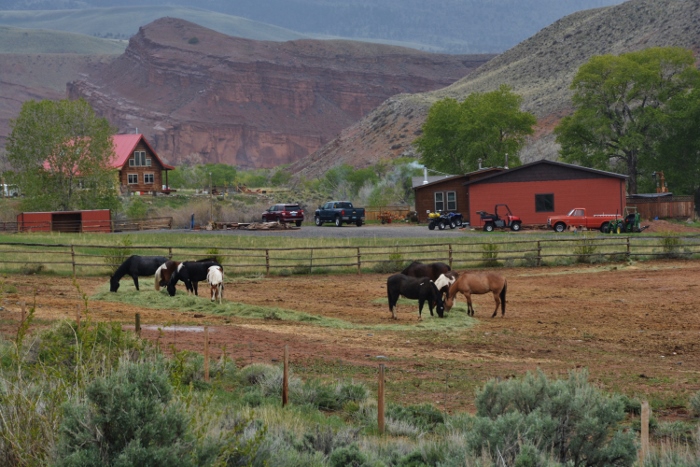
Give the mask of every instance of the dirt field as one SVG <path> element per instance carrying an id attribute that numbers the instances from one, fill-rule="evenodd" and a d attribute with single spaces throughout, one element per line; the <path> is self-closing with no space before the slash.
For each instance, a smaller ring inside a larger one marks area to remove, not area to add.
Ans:
<path id="1" fill-rule="evenodd" d="M 206 313 L 159 310 L 91 299 L 89 305 L 93 319 L 124 322 L 125 328 L 133 328 L 134 314 L 141 313 L 144 337 L 160 341 L 162 347 L 203 351 L 202 325 L 208 325 L 212 352 L 217 357 L 224 349 L 241 367 L 251 362 L 280 362 L 285 344 L 289 346 L 292 369 L 297 376 L 329 379 L 351 377 L 374 385 L 379 362 L 387 366 L 387 399 L 403 403 L 432 402 L 448 411 L 473 410 L 474 390 L 491 378 L 510 378 L 538 368 L 556 378 L 575 368 L 588 368 L 591 380 L 607 390 L 650 399 L 657 417 L 673 419 L 687 417 L 685 406 L 690 395 L 700 390 L 700 261 L 656 261 L 627 264 L 527 269 L 498 269 L 509 280 L 506 317 L 490 318 L 495 303 L 490 295 L 474 296 L 476 318 L 468 318 L 463 311 L 454 311 L 440 323 L 425 310 L 420 323 L 415 302 L 400 305 L 398 324 L 390 319 L 385 290 L 386 275 L 302 276 L 239 279 L 227 284 L 226 299 L 260 307 L 276 307 L 341 320 L 343 326 L 322 326 L 309 322 L 215 316 Z M 75 319 L 81 296 L 68 278 L 15 275 L 0 279 L 18 291 L 4 296 L 0 313 L 3 334 L 10 336 L 16 331 L 22 301 L 32 302 L 35 292 L 39 324 L 63 318 Z M 79 278 L 78 285 L 89 296 L 105 287 L 107 278 Z M 123 280 L 119 293 L 134 287 L 129 280 Z M 153 283 L 144 278 L 141 293 Z"/>

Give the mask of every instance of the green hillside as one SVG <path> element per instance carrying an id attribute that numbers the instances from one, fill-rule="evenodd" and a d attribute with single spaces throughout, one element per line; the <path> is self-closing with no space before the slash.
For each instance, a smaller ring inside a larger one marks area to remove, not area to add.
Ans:
<path id="1" fill-rule="evenodd" d="M 110 40 L 92 37 L 80 34 L 57 31 L 15 28 L 15 27 L 0 26 L 0 53 L 7 54 L 36 54 L 40 53 L 55 54 L 62 54 L 66 53 L 92 55 L 117 55 L 124 52 L 127 42 L 122 40 Z"/>

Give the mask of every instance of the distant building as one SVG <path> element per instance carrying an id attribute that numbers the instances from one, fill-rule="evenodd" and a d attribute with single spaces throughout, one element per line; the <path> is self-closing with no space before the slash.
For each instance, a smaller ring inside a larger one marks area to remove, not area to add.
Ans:
<path id="1" fill-rule="evenodd" d="M 165 164 L 158 156 L 142 134 L 119 134 L 112 137 L 115 151 L 115 157 L 111 162 L 112 167 L 118 170 L 119 185 L 122 193 L 145 193 L 169 192 L 168 171 L 176 168 Z M 163 172 L 166 176 L 163 181 Z"/>

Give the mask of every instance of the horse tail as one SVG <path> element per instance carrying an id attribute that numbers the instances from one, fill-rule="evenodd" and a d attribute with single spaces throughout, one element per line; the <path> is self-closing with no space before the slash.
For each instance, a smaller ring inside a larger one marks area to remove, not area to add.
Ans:
<path id="1" fill-rule="evenodd" d="M 504 277 L 504 284 L 502 289 L 500 293 L 502 316 L 505 314 L 506 302 L 507 281 Z"/>

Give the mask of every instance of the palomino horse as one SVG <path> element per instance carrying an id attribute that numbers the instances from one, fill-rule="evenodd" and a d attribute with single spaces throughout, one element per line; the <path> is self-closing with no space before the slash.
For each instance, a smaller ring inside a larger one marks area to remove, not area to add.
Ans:
<path id="1" fill-rule="evenodd" d="M 461 292 L 465 296 L 468 306 L 468 316 L 474 316 L 474 310 L 471 299 L 471 294 L 485 294 L 492 291 L 496 305 L 492 318 L 496 316 L 500 304 L 503 317 L 505 313 L 507 282 L 505 278 L 499 274 L 491 272 L 483 273 L 471 273 L 461 272 L 454 283 L 450 286 L 447 298 L 445 302 L 445 309 L 449 310 L 453 305 L 456 294 Z"/>
<path id="2" fill-rule="evenodd" d="M 124 261 L 110 278 L 110 292 L 117 292 L 120 285 L 120 279 L 127 274 L 132 277 L 136 290 L 139 290 L 138 276 L 149 276 L 154 275 L 155 271 L 163 264 L 168 261 L 168 258 L 159 256 L 145 256 L 133 255 Z"/>
<path id="3" fill-rule="evenodd" d="M 425 264 L 417 261 L 414 261 L 402 271 L 401 274 L 417 278 L 426 277 L 433 281 L 437 280 L 440 275 L 449 272 L 451 269 L 449 265 L 439 262 Z"/>
<path id="4" fill-rule="evenodd" d="M 211 301 L 214 302 L 218 297 L 219 304 L 223 303 L 222 302 L 223 294 L 223 280 L 224 280 L 222 267 L 217 265 L 209 267 L 206 279 L 210 286 L 211 290 Z"/>
<path id="5" fill-rule="evenodd" d="M 155 290 L 159 291 L 161 287 L 166 286 L 169 282 L 172 275 L 176 270 L 180 263 L 180 262 L 169 260 L 158 268 L 155 273 Z"/>
<path id="6" fill-rule="evenodd" d="M 427 277 L 419 278 L 410 277 L 403 274 L 396 274 L 389 277 L 387 281 L 387 291 L 389 307 L 392 314 L 392 319 L 397 319 L 395 309 L 398 300 L 401 295 L 409 299 L 419 300 L 419 319 L 422 319 L 422 309 L 426 301 L 429 307 L 431 316 L 433 316 L 433 308 L 435 307 L 439 317 L 443 317 L 444 305 L 440 294 L 433 281 Z"/>

